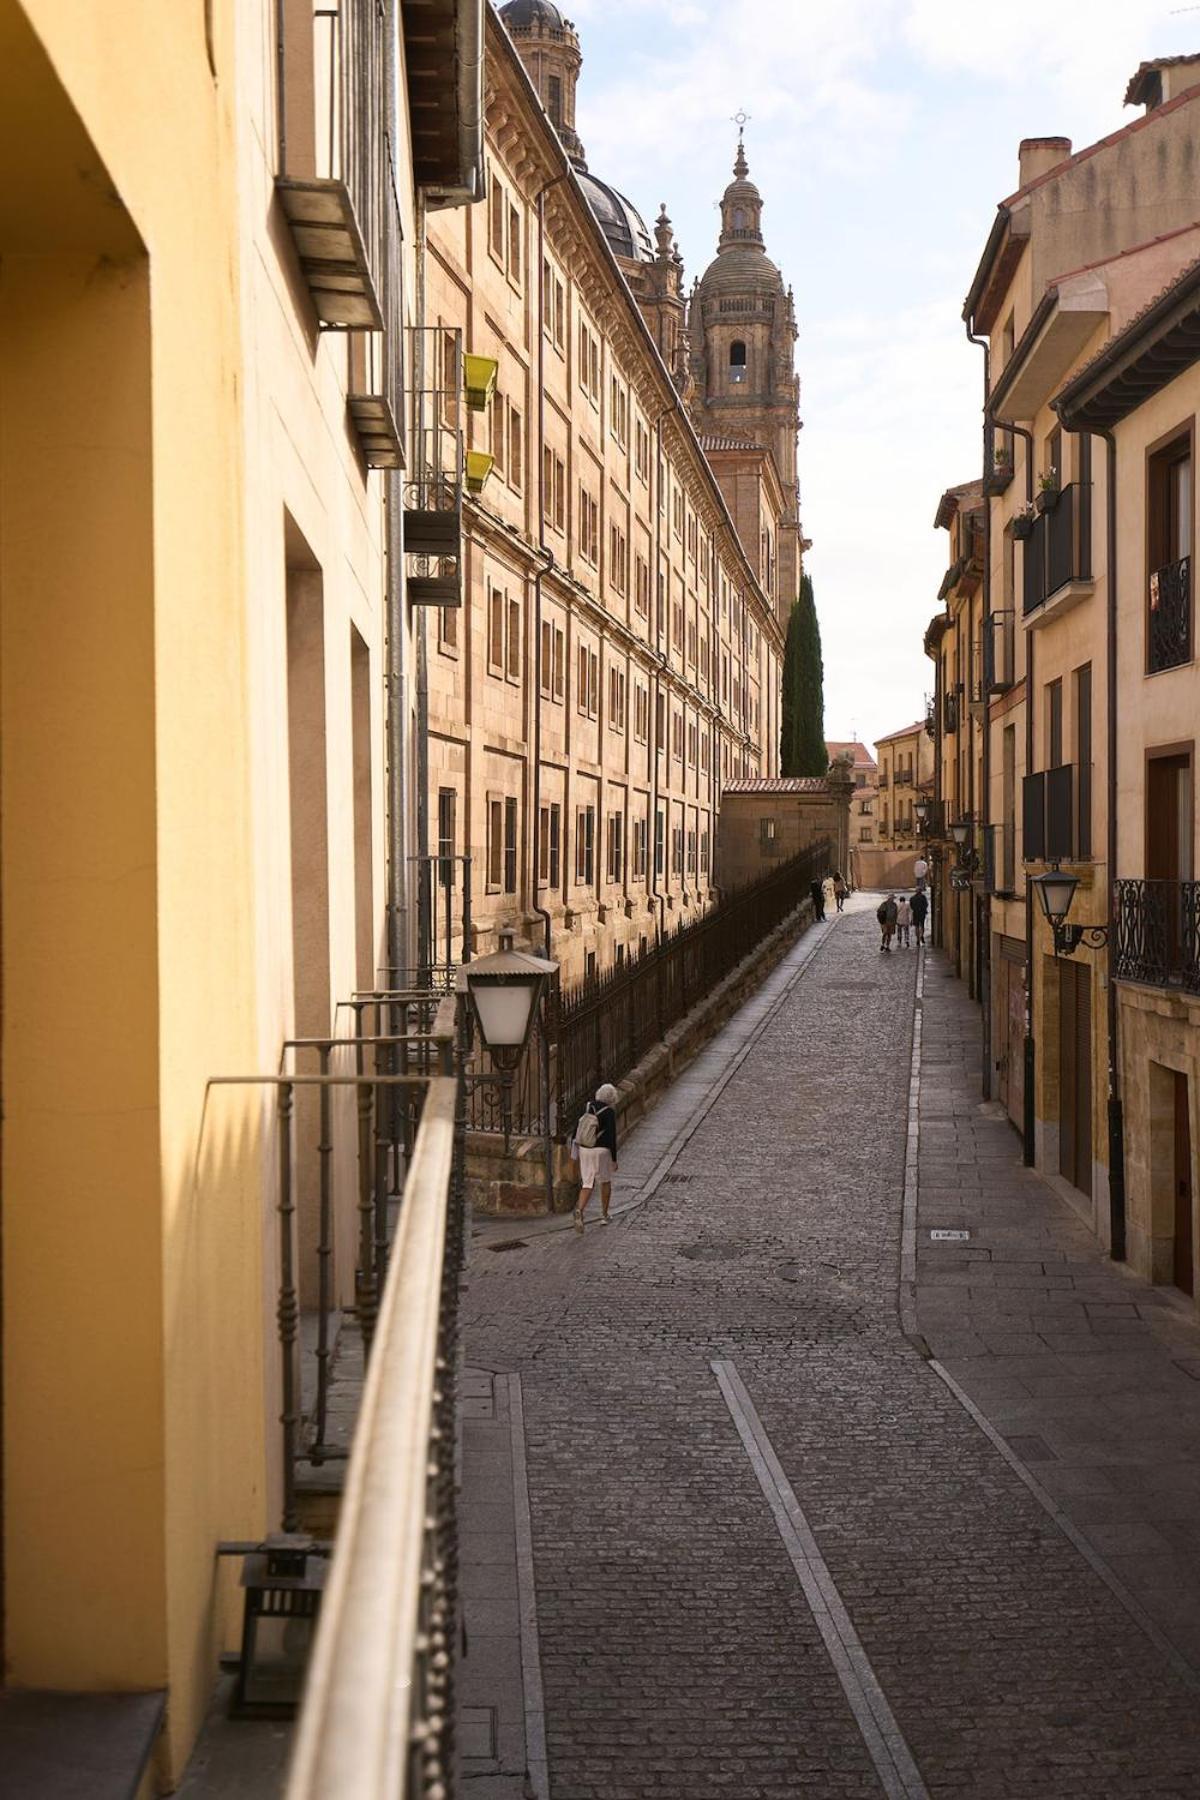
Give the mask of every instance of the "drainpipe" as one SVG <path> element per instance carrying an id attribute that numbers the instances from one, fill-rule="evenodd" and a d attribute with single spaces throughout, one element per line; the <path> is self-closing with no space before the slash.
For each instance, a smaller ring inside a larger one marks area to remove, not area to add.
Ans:
<path id="1" fill-rule="evenodd" d="M 655 649 L 654 692 L 651 727 L 649 735 L 652 758 L 652 811 L 648 859 L 651 878 L 650 899 L 658 905 L 658 935 L 660 942 L 665 933 L 665 897 L 659 890 L 658 841 L 660 747 L 658 740 L 659 701 L 662 694 L 662 670 L 665 658 L 662 643 L 662 627 L 659 620 L 658 595 L 661 556 L 662 504 L 662 420 L 673 408 L 668 404 L 654 421 L 655 463 L 655 516 L 652 597 L 655 613 Z M 668 852 L 665 823 L 663 837 L 663 867 L 666 874 Z M 663 624 L 670 602 L 669 588 L 664 597 Z M 666 734 L 666 702 L 663 706 L 664 738 Z"/>
<path id="2" fill-rule="evenodd" d="M 1118 584 L 1117 561 L 1117 448 L 1114 432 L 1101 430 L 1093 434 L 1102 438 L 1107 448 L 1106 491 L 1107 582 L 1106 687 L 1107 792 L 1108 964 L 1106 988 L 1110 1242 L 1110 1259 L 1124 1262 L 1126 1255 L 1126 1211 L 1123 1116 L 1119 1054 L 1117 992 L 1113 976 L 1116 922 L 1113 901 L 1117 871 L 1118 843 L 1118 747 L 1117 724 Z"/>
<path id="3" fill-rule="evenodd" d="M 410 783 L 407 732 L 406 620 L 404 603 L 401 476 L 390 471 L 385 486 L 385 510 L 387 563 L 385 671 L 388 778 L 387 865 L 387 942 L 388 986 L 394 989 L 403 985 L 402 971 L 408 966 L 408 855 L 407 806 Z"/>
<path id="4" fill-rule="evenodd" d="M 538 257 L 535 277 L 539 298 L 537 323 L 538 339 L 538 422 L 537 441 L 538 463 L 538 540 L 543 562 L 534 575 L 534 664 L 535 668 L 532 797 L 529 830 L 531 911 L 542 920 L 545 958 L 552 957 L 552 922 L 549 910 L 538 903 L 538 849 L 540 822 L 543 671 L 542 662 L 542 583 L 556 563 L 546 539 L 545 446 L 545 318 L 546 286 L 544 276 L 545 246 L 545 193 L 569 177 L 564 173 L 543 184 L 536 196 L 538 231 Z M 563 855 L 565 818 L 560 824 L 560 861 Z"/>
<path id="5" fill-rule="evenodd" d="M 416 768 L 416 849 L 418 876 L 418 960 L 420 980 L 431 966 L 433 955 L 428 893 L 429 819 L 428 791 L 429 773 L 429 704 L 427 643 L 425 609 L 419 606 L 415 622 L 417 727 Z M 416 206 L 416 353 L 414 359 L 414 377 L 418 399 L 418 435 L 420 441 L 424 421 L 426 366 L 425 341 L 426 207 L 423 195 L 418 191 Z M 464 560 L 460 543 L 460 572 Z M 465 811 L 469 817 L 469 801 Z"/>
<path id="6" fill-rule="evenodd" d="M 1034 1086 L 1036 1071 L 1036 1052 L 1033 1027 L 1034 933 L 1033 897 L 1030 881 L 1025 879 L 1025 935 L 1026 959 L 1025 1034 L 1023 1044 L 1023 1111 L 1022 1130 L 1024 1166 L 1034 1167 L 1036 1154 L 1036 1122 Z M 1034 633 L 1025 631 L 1025 771 L 1027 778 L 1033 771 L 1034 747 Z M 1035 444 L 1032 432 L 1011 421 L 997 421 L 989 410 L 987 416 L 993 425 L 1002 424 L 1002 428 L 1021 438 L 1026 446 L 1026 504 L 1033 506 L 1033 469 Z M 1015 631 L 1016 597 L 1014 593 L 1014 637 Z"/>
<path id="7" fill-rule="evenodd" d="M 985 1101 L 991 1099 L 992 1085 L 991 899 L 985 892 L 980 910 L 981 942 L 978 962 L 982 1019 L 981 1072 L 981 1095 Z M 990 702 L 983 680 L 983 644 L 981 640 L 982 752 L 980 810 L 980 845 L 982 850 L 990 823 L 991 733 L 989 714 Z M 965 325 L 968 340 L 982 349 L 984 394 L 983 475 L 985 487 L 989 476 L 988 455 L 990 436 L 988 429 L 988 398 L 990 391 L 990 346 L 987 340 L 974 334 L 968 318 Z M 983 559 L 983 615 L 985 632 L 991 609 L 992 580 L 991 569 L 991 498 L 985 495 Z M 972 755 L 971 766 L 973 780 L 974 759 Z"/>

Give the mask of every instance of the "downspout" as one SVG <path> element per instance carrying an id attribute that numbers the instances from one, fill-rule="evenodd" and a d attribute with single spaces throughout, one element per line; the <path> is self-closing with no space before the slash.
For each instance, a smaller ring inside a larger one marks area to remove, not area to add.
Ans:
<path id="1" fill-rule="evenodd" d="M 1107 450 L 1106 486 L 1107 588 L 1106 696 L 1107 784 L 1108 965 L 1106 986 L 1107 1020 L 1109 1200 L 1110 1216 L 1110 1259 L 1124 1262 L 1126 1255 L 1126 1210 L 1123 1117 L 1118 1038 L 1118 997 L 1113 975 L 1116 921 L 1114 903 L 1118 850 L 1118 765 L 1117 698 L 1118 609 L 1117 448 L 1114 432 L 1102 430 L 1093 433 L 1104 440 Z"/>
<path id="2" fill-rule="evenodd" d="M 981 1011 L 981 1096 L 986 1102 L 992 1095 L 992 1059 L 991 896 L 985 892 L 980 910 L 981 943 L 978 961 Z M 981 850 L 985 843 L 990 825 L 991 736 L 990 701 L 984 680 L 984 642 L 981 638 L 980 655 L 982 714 L 982 755 L 979 829 Z M 987 340 L 974 334 L 969 318 L 965 323 L 968 340 L 982 349 L 984 394 L 983 481 L 985 490 L 990 470 L 988 455 L 991 437 L 988 427 L 988 399 L 990 392 L 990 346 Z M 983 558 L 983 594 L 982 609 L 985 633 L 991 612 L 992 577 L 991 556 L 991 497 L 985 494 Z M 973 780 L 974 758 L 972 754 L 971 767 Z"/>
<path id="3" fill-rule="evenodd" d="M 658 863 L 659 773 L 661 747 L 658 740 L 659 703 L 662 695 L 662 671 L 664 660 L 662 644 L 662 627 L 670 601 L 669 588 L 664 597 L 662 624 L 659 618 L 658 595 L 661 555 L 661 535 L 663 511 L 662 476 L 663 455 L 662 440 L 662 419 L 674 408 L 668 404 L 654 421 L 655 445 L 655 517 L 652 597 L 655 610 L 655 660 L 652 723 L 649 735 L 653 761 L 651 839 L 648 858 L 651 877 L 650 899 L 658 906 L 658 937 L 661 942 L 665 932 L 665 896 L 660 892 Z M 663 869 L 665 874 L 668 856 L 666 827 L 664 823 L 663 834 Z M 663 708 L 664 737 L 666 737 L 666 704 Z"/>
<path id="4" fill-rule="evenodd" d="M 418 980 L 427 979 L 433 958 L 429 894 L 429 706 L 428 661 L 425 607 L 416 608 L 416 698 L 417 702 L 416 809 L 416 849 L 418 877 Z M 426 366 L 425 342 L 426 202 L 420 191 L 416 200 L 416 283 L 417 287 L 414 377 L 418 399 L 418 452 L 420 456 L 424 421 Z M 465 815 L 470 818 L 469 799 L 466 795 Z M 470 947 L 464 943 L 464 958 L 470 954 Z M 460 573 L 464 560 L 460 553 Z"/>
<path id="5" fill-rule="evenodd" d="M 545 958 L 552 958 L 552 922 L 549 910 L 538 903 L 538 849 L 540 828 L 542 705 L 545 672 L 542 666 L 542 582 L 556 564 L 546 540 L 545 443 L 545 318 L 546 286 L 544 275 L 545 251 L 545 193 L 568 177 L 562 173 L 542 186 L 536 196 L 538 231 L 538 259 L 535 277 L 539 294 L 538 317 L 538 420 L 537 441 L 538 463 L 538 545 L 544 560 L 534 574 L 534 664 L 535 668 L 532 796 L 530 826 L 529 891 L 532 897 L 531 912 L 542 920 Z M 565 819 L 560 825 L 559 842 L 562 859 Z"/>
<path id="6" fill-rule="evenodd" d="M 1026 981 L 1023 1053 L 1023 1110 L 1022 1125 L 1023 1165 L 1033 1168 L 1036 1160 L 1036 1116 L 1035 1101 L 1036 1049 L 1033 1031 L 1034 933 L 1033 896 L 1030 881 L 1025 879 L 1025 955 Z M 1034 662 L 1035 634 L 1027 631 L 1024 635 L 1025 655 L 1025 772 L 1027 779 L 1033 772 L 1034 748 Z M 989 410 L 987 415 L 993 426 L 1001 422 L 1002 428 L 1021 438 L 1026 446 L 1026 505 L 1033 507 L 1034 436 L 1032 432 L 1011 421 L 997 421 Z M 1017 598 L 1014 592 L 1014 638 Z M 1026 552 L 1022 551 L 1022 576 Z"/>
<path id="7" fill-rule="evenodd" d="M 403 576 L 403 491 L 401 471 L 389 470 L 384 477 L 384 509 L 386 565 L 384 669 L 385 707 L 385 751 L 387 762 L 386 841 L 386 938 L 387 986 L 393 990 L 402 986 L 409 961 L 409 933 L 408 798 L 411 786 L 409 775 L 406 588 Z M 387 116 L 390 121 L 396 114 L 396 58 L 389 54 L 385 82 Z M 396 296 L 396 308 L 401 342 L 391 346 L 394 355 L 401 355 L 403 330 L 402 295 Z M 397 216 L 396 231 L 402 230 Z"/>

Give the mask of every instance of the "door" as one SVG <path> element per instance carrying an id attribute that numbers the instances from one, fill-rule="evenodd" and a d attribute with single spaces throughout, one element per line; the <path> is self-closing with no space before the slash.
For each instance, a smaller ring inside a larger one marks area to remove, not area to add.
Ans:
<path id="1" fill-rule="evenodd" d="M 1188 1295 L 1194 1294 L 1193 1207 L 1188 1076 L 1175 1071 L 1174 1082 L 1174 1285 Z"/>
<path id="2" fill-rule="evenodd" d="M 995 962 L 995 1031 L 997 1044 L 998 1096 L 1014 1126 L 1021 1132 L 1024 1122 L 1024 1058 L 1025 1012 L 1024 945 L 1020 940 L 997 935 Z"/>
<path id="3" fill-rule="evenodd" d="M 1089 967 L 1059 960 L 1060 1005 L 1059 1080 L 1059 1170 L 1063 1177 L 1090 1198 L 1092 1192 L 1091 975 Z"/>

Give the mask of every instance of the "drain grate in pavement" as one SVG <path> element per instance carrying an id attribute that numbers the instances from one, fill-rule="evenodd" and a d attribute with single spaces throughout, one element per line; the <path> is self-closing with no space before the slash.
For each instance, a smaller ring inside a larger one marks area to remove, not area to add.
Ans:
<path id="1" fill-rule="evenodd" d="M 487 1245 L 487 1249 L 497 1253 L 522 1249 L 527 1247 L 527 1241 L 517 1238 L 504 1240 Z"/>
<path id="2" fill-rule="evenodd" d="M 1006 1441 L 1018 1456 L 1026 1462 L 1041 1462 L 1058 1460 L 1056 1454 L 1039 1435 L 1018 1435 L 1008 1437 Z"/>
<path id="3" fill-rule="evenodd" d="M 685 1184 L 694 1178 L 685 1173 L 669 1173 L 662 1177 L 659 1185 L 678 1185 Z"/>
<path id="4" fill-rule="evenodd" d="M 678 1253 L 693 1260 L 706 1261 L 718 1261 L 735 1260 L 747 1254 L 747 1246 L 732 1242 L 715 1242 L 704 1244 L 685 1246 Z"/>

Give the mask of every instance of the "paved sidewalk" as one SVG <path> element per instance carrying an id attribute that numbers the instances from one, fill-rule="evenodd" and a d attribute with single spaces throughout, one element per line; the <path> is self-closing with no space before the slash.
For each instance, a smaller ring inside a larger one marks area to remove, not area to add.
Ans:
<path id="1" fill-rule="evenodd" d="M 1172 1290 L 1155 1288 L 1107 1258 L 1065 1200 L 1021 1162 L 1020 1142 L 998 1106 L 979 1101 L 979 1013 L 941 959 L 929 958 L 925 973 L 919 1159 L 918 1321 L 927 1343 L 1048 1495 L 1184 1656 L 1200 1670 L 1200 1336 L 1190 1304 Z M 930 1230 L 969 1229 L 968 1242 L 931 1242 Z"/>
<path id="2" fill-rule="evenodd" d="M 465 1311 L 468 1358 L 477 1369 L 519 1376 L 552 1800 L 791 1800 L 795 1794 L 1034 1797 L 1191 1797 L 1197 1793 L 1196 1694 L 1178 1650 L 1142 1621 L 1024 1479 L 1014 1443 L 1073 1427 L 1019 1415 L 1037 1377 L 996 1363 L 1022 1351 L 991 1332 L 1010 1284 L 990 1253 L 1029 1230 L 1040 1250 L 1071 1216 L 1044 1186 L 1015 1174 L 1001 1125 L 972 1111 L 967 1012 L 955 1028 L 928 963 L 918 1305 L 920 1328 L 947 1369 L 996 1421 L 976 1415 L 902 1333 L 897 1309 L 916 954 L 879 955 L 871 899 L 862 896 L 844 918 L 805 940 L 811 958 L 790 989 L 784 972 L 739 1065 L 717 1089 L 692 1070 L 691 1121 L 680 1089 L 622 1151 L 621 1173 L 641 1202 L 610 1230 L 523 1232 L 521 1249 L 492 1252 L 476 1237 Z M 936 1207 L 988 1236 L 990 1280 L 966 1280 L 978 1255 L 941 1269 L 925 1252 Z M 508 1562 L 503 1506 L 464 1555 L 464 1589 L 489 1553 Z M 1074 1372 L 1048 1320 L 1045 1339 L 1021 1325 L 1054 1381 Z M 1144 1294 L 1081 1245 L 1077 1280 Z M 1159 1392 L 1126 1369 L 1136 1430 Z M 1158 1357 L 1192 1393 L 1189 1378 L 1149 1321 Z M 735 1039 L 722 1037 L 705 1056 L 718 1081 Z M 488 1496 L 468 1475 L 467 1507 Z"/>

